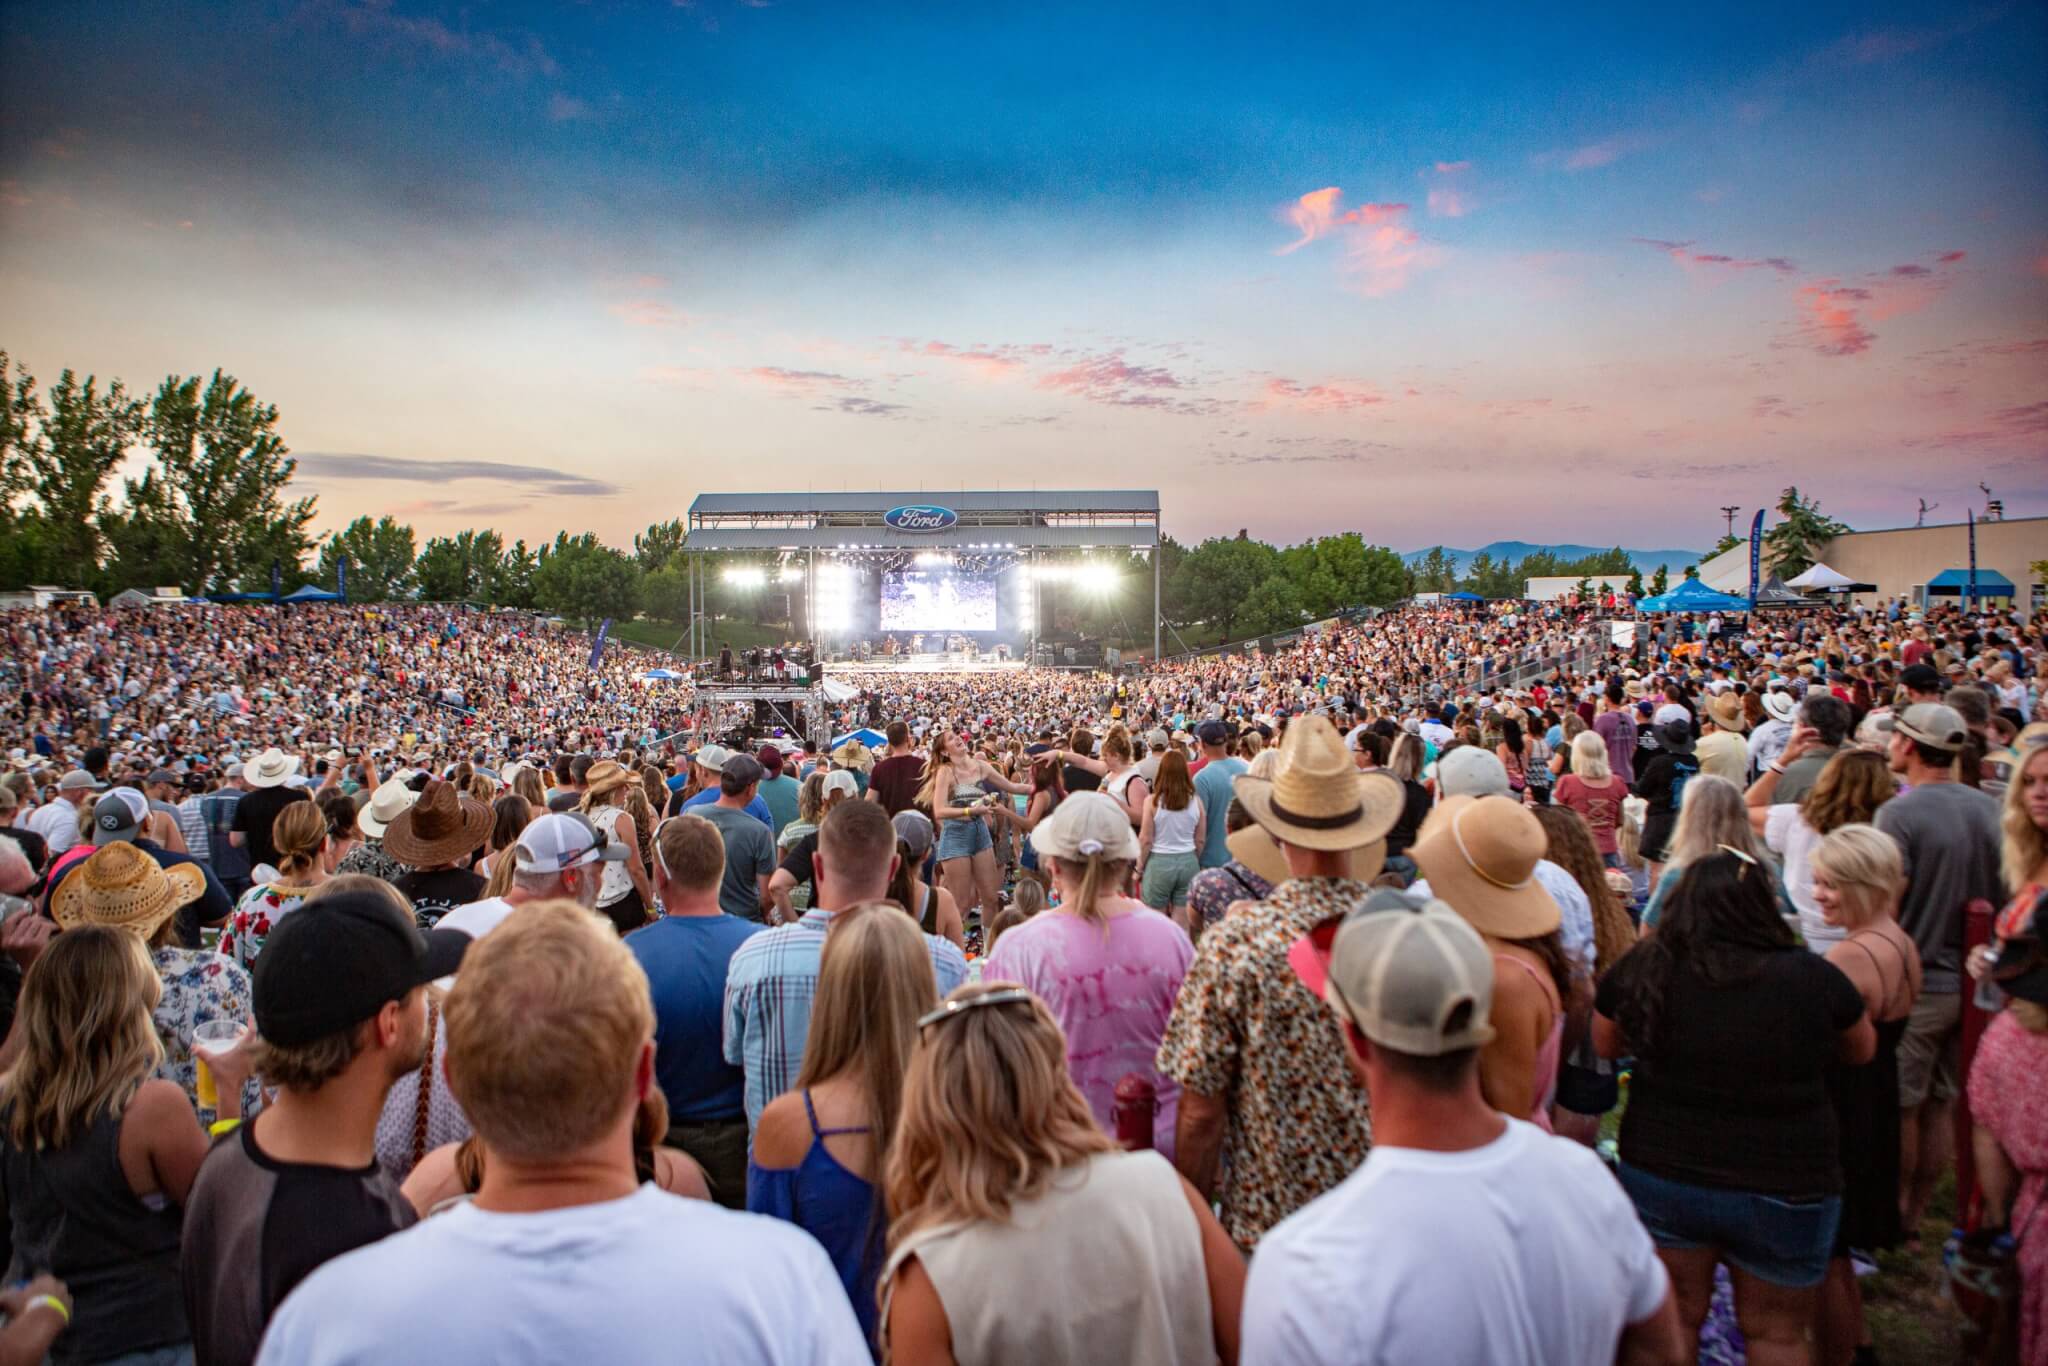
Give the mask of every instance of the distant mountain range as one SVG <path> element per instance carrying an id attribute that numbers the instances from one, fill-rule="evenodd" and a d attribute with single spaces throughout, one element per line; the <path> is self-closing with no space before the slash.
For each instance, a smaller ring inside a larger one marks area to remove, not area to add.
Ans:
<path id="1" fill-rule="evenodd" d="M 1465 573 L 1476 556 L 1484 552 L 1496 561 L 1517 562 L 1536 552 L 1548 552 L 1568 561 L 1600 553 L 1608 547 L 1573 544 L 1540 544 L 1517 541 L 1495 541 L 1477 549 L 1443 548 L 1453 560 L 1460 575 Z M 1627 549 L 1633 563 L 1643 574 L 1651 574 L 1661 564 L 1674 576 L 1686 566 L 1699 564 L 1707 556 L 1703 550 L 1668 549 L 1651 550 Z M 1402 555 L 1410 566 L 1419 563 L 1432 547 L 1424 547 Z"/>

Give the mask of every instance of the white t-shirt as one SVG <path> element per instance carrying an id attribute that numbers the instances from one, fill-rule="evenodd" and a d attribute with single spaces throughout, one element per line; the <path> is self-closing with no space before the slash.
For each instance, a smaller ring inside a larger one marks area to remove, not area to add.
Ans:
<path id="1" fill-rule="evenodd" d="M 1251 1262 L 1244 1303 L 1242 1357 L 1246 1363 L 1399 1366 L 1419 1362 L 1482 1362 L 1492 1366 L 1541 1366 L 1612 1361 L 1624 1326 L 1653 1316 L 1669 1291 L 1668 1277 L 1629 1199 L 1591 1150 L 1510 1117 L 1502 1137 L 1480 1148 L 1448 1154 L 1381 1145 L 1343 1182 L 1281 1223 L 1262 1239 Z"/>
<path id="2" fill-rule="evenodd" d="M 1779 803 L 1768 807 L 1764 835 L 1766 846 L 1782 858 L 1783 881 L 1788 895 L 1799 916 L 1799 928 L 1809 948 L 1822 953 L 1847 936 L 1846 928 L 1828 925 L 1821 912 L 1814 894 L 1811 859 L 1822 838 L 1803 817 L 1801 804 Z"/>
<path id="3" fill-rule="evenodd" d="M 481 938 L 496 928 L 516 909 L 504 897 L 493 897 L 459 906 L 436 922 L 436 929 L 456 930 L 476 938 Z"/>
<path id="4" fill-rule="evenodd" d="M 391 1361 L 489 1362 L 496 1366 L 550 1366 L 564 1362 L 824 1363 L 870 1366 L 871 1358 L 843 1287 L 819 1242 L 793 1224 L 668 1195 L 649 1183 L 625 1199 L 534 1214 L 488 1213 L 467 1203 L 323 1265 L 296 1288 L 275 1313 L 257 1358 L 260 1366 L 382 1366 Z"/>

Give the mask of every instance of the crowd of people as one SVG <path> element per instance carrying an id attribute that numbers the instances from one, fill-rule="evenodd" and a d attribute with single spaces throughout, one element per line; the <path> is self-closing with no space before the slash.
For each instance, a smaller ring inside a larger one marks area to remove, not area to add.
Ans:
<path id="1" fill-rule="evenodd" d="M 856 672 L 828 737 L 749 732 L 575 633 L 521 617 L 425 608 L 23 612 L 0 617 L 0 896 L 0 1228 L 12 1248 L 0 1361 L 364 1363 L 375 1359 L 1005 1362 L 1867 1362 L 1876 1358 L 1858 1293 L 1858 1263 L 1929 1234 L 1938 1189 L 1957 1177 L 1951 1266 L 1971 1351 L 2048 1361 L 2048 1089 L 2048 656 L 2038 618 L 1896 604 L 1649 619 L 1618 635 L 1592 605 L 1412 605 L 1262 650 L 1095 671 Z"/>

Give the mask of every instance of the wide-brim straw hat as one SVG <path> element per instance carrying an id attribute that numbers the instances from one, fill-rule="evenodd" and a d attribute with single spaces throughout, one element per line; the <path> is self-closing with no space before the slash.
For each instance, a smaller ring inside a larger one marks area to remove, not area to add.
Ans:
<path id="1" fill-rule="evenodd" d="M 629 785 L 637 781 L 637 776 L 615 761 L 605 760 L 591 766 L 586 775 L 586 796 L 597 796 Z"/>
<path id="2" fill-rule="evenodd" d="M 1522 803 L 1508 796 L 1448 797 L 1432 812 L 1410 852 L 1433 896 L 1446 902 L 1479 932 L 1496 938 L 1518 940 L 1543 936 L 1561 928 L 1561 911 L 1556 901 L 1534 876 L 1536 866 L 1543 858 L 1548 844 L 1541 823 Z"/>
<path id="3" fill-rule="evenodd" d="M 382 838 L 392 821 L 417 802 L 419 794 L 407 784 L 402 776 L 395 776 L 384 781 L 372 794 L 369 801 L 357 814 L 357 827 L 369 838 Z"/>
<path id="4" fill-rule="evenodd" d="M 1293 879 L 1294 875 L 1286 862 L 1284 851 L 1272 835 L 1254 824 L 1232 833 L 1225 840 L 1231 857 L 1267 883 L 1276 886 Z M 1343 875 L 1359 881 L 1371 881 L 1384 868 L 1386 854 L 1385 839 L 1379 839 L 1349 851 L 1349 870 Z"/>
<path id="5" fill-rule="evenodd" d="M 1731 692 L 1723 692 L 1716 695 L 1708 705 L 1708 716 L 1719 729 L 1738 733 L 1747 728 L 1740 699 Z"/>
<path id="6" fill-rule="evenodd" d="M 1330 719 L 1319 714 L 1306 717 L 1291 725 L 1281 746 L 1278 770 L 1271 781 L 1243 775 L 1234 779 L 1233 794 L 1260 827 L 1281 841 L 1306 849 L 1331 852 L 1355 850 L 1385 836 L 1404 809 L 1406 794 L 1401 782 L 1382 770 L 1360 772 Z"/>
<path id="7" fill-rule="evenodd" d="M 62 880 L 52 900 L 52 916 L 64 930 L 94 925 L 131 929 L 147 940 L 177 909 L 202 897 L 207 889 L 203 867 L 193 862 L 164 867 L 134 844 L 122 843 L 102 847 Z"/>
<path id="8" fill-rule="evenodd" d="M 415 867 L 429 867 L 450 863 L 483 845 L 493 820 L 491 809 L 481 803 L 459 795 L 451 784 L 435 779 L 414 803 L 391 822 L 384 833 L 383 848 L 392 858 Z"/>

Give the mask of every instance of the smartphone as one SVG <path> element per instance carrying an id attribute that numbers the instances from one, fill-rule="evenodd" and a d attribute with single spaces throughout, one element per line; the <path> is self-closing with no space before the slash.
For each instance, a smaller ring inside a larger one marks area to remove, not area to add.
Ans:
<path id="1" fill-rule="evenodd" d="M 34 912 L 34 902 L 30 899 L 8 894 L 0 894 L 0 925 L 20 914 Z"/>

